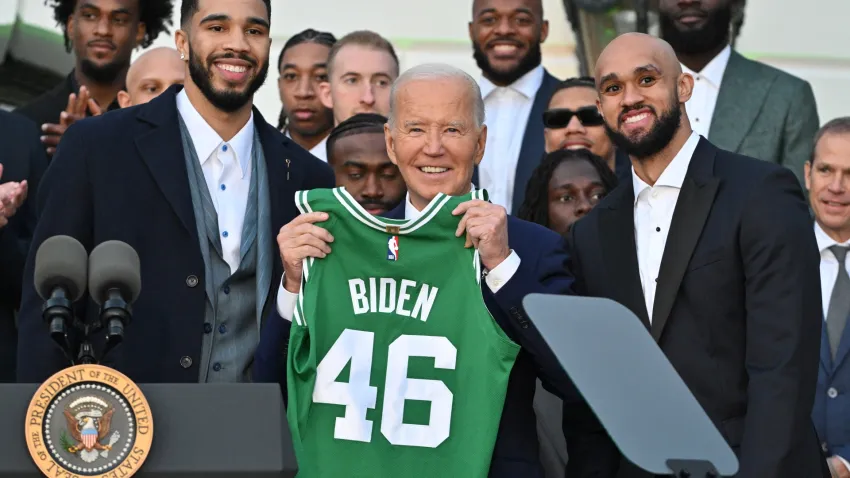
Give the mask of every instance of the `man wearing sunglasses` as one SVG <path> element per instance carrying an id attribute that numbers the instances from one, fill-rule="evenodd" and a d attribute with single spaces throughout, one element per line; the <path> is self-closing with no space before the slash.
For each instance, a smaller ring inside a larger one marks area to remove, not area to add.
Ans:
<path id="1" fill-rule="evenodd" d="M 580 77 L 567 79 L 557 85 L 549 102 L 548 108 L 543 114 L 545 149 L 547 153 L 562 149 L 586 149 L 603 158 L 613 171 L 615 166 L 615 150 L 604 129 L 604 120 L 596 105 L 597 95 L 593 79 L 589 77 Z"/>

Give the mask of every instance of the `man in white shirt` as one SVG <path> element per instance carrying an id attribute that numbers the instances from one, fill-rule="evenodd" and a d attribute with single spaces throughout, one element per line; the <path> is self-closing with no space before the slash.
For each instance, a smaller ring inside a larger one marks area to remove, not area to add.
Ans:
<path id="1" fill-rule="evenodd" d="M 847 356 L 850 351 L 850 331 L 845 327 L 850 314 L 850 258 L 847 253 L 850 249 L 850 116 L 831 120 L 820 129 L 816 137 L 813 157 L 805 166 L 806 185 L 809 191 L 810 205 L 815 217 L 814 228 L 820 254 L 820 279 L 824 321 L 821 355 L 813 418 L 834 478 L 850 478 L 850 430 L 847 425 L 850 421 L 850 363 Z"/>
<path id="2" fill-rule="evenodd" d="M 512 370 L 489 477 L 543 477 L 539 461 L 536 423 L 532 406 L 537 376 L 560 396 L 572 396 L 577 393 L 561 367 L 523 310 L 522 298 L 533 292 L 560 294 L 570 293 L 571 276 L 567 268 L 567 256 L 562 239 L 554 232 L 508 215 L 503 207 L 488 202 L 473 200 L 460 205 L 453 213 L 460 218 L 457 235 L 466 234 L 470 245 L 478 249 L 485 272 L 482 287 L 483 298 L 494 319 L 511 339 L 523 347 Z M 408 186 L 405 202 L 386 215 L 393 219 L 414 219 L 437 193 L 459 196 L 470 192 L 473 169 L 484 155 L 487 130 L 483 123 L 484 107 L 476 81 L 461 70 L 445 65 L 420 65 L 405 72 L 393 86 L 390 117 L 385 130 L 387 149 L 392 161 L 397 164 Z M 285 318 L 291 317 L 299 293 L 303 259 L 308 257 L 321 258 L 333 253 L 333 239 L 320 223 L 328 218 L 325 212 L 315 211 L 298 217 L 281 230 L 278 240 L 286 272 L 278 300 L 279 313 Z M 593 439 L 570 459 L 578 463 L 590 461 L 589 470 L 606 459 L 594 455 Z M 587 406 L 573 417 L 584 424 L 595 421 Z M 598 476 L 591 472 L 569 476 L 582 477 Z M 421 133 L 439 129 L 445 131 L 439 135 Z M 281 324 L 281 329 L 288 329 L 288 324 Z M 605 438 L 600 429 L 599 439 Z"/>
<path id="3" fill-rule="evenodd" d="M 269 125 L 253 106 L 253 96 L 266 77 L 269 62 L 271 1 L 200 0 L 185 3 L 176 43 L 186 71 L 185 87 L 174 85 L 146 104 L 78 122 L 69 128 L 44 179 L 40 200 L 41 218 L 34 235 L 32 253 L 45 239 L 57 235 L 71 235 L 89 251 L 105 240 L 121 240 L 135 249 L 140 257 L 142 291 L 133 307 L 133 322 L 127 328 L 122 344 L 103 362 L 141 383 L 214 382 L 251 382 L 254 354 L 266 317 L 274 307 L 275 292 L 282 273 L 273 236 L 298 213 L 293 198 L 297 190 L 334 186 L 332 170 Z M 43 302 L 33 287 L 34 252 L 28 256 L 19 322 L 18 382 L 41 382 L 70 363 L 45 331 L 41 310 Z M 95 325 L 101 310 L 85 299 L 79 303 L 79 318 Z M 107 335 L 102 329 L 91 336 L 96 349 Z"/>
<path id="4" fill-rule="evenodd" d="M 491 201 L 506 208 L 509 213 L 517 211 L 525 196 L 525 189 L 532 172 L 542 159 L 544 152 L 544 129 L 542 115 L 558 81 L 542 67 L 541 44 L 547 39 L 549 26 L 545 19 L 541 0 L 475 0 L 473 4 L 473 19 L 468 25 L 476 62 L 482 73 L 479 83 L 486 110 L 486 120 L 490 140 L 482 162 L 478 165 L 473 182 L 489 192 Z"/>
<path id="5" fill-rule="evenodd" d="M 326 142 L 329 134 L 334 125 L 332 111 L 323 105 L 319 97 L 320 85 L 328 80 L 327 67 L 328 56 L 337 39 L 332 34 L 311 29 L 307 29 L 289 38 L 283 47 L 278 60 L 279 79 L 278 85 L 282 106 L 278 127 L 283 133 L 318 158 L 327 162 Z"/>
<path id="6" fill-rule="evenodd" d="M 695 79 L 693 94 L 686 106 L 693 130 L 722 149 L 782 165 L 792 170 L 802 183 L 803 166 L 812 150 L 812 140 L 819 125 L 817 110 L 812 88 L 808 82 L 762 63 L 747 59 L 730 48 L 731 21 L 737 7 L 737 0 L 659 0 L 661 37 L 672 46 L 686 73 L 690 73 Z"/>
<path id="7" fill-rule="evenodd" d="M 320 97 L 324 105 L 333 110 L 334 126 L 359 113 L 375 113 L 385 116 L 389 113 L 389 94 L 391 85 L 399 75 L 399 63 L 397 55 L 391 43 L 380 35 L 367 29 L 350 33 L 339 39 L 330 51 L 328 59 L 328 80 L 320 85 Z"/>
<path id="8" fill-rule="evenodd" d="M 821 331 L 821 307 L 816 245 L 807 208 L 799 182 L 788 169 L 722 150 L 692 131 L 686 106 L 695 84 L 692 75 L 683 72 L 671 45 L 650 35 L 630 33 L 614 39 L 598 58 L 595 75 L 600 106 L 607 129 L 616 146 L 630 156 L 632 179 L 621 184 L 570 229 L 577 293 L 614 299 L 630 309 L 642 322 L 739 459 L 738 477 L 788 478 L 829 476 L 811 419 Z M 652 476 L 625 459 L 606 476 L 637 478 Z M 582 433 L 582 424 L 568 421 L 571 404 L 564 406 L 566 440 Z M 622 398 L 624 407 L 630 406 L 627 396 Z"/>

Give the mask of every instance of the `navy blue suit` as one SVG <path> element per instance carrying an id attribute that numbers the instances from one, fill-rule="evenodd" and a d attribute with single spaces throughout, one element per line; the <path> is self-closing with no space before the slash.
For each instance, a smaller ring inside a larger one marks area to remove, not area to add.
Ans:
<path id="1" fill-rule="evenodd" d="M 147 104 L 111 112 L 75 123 L 65 133 L 43 181 L 39 200 L 40 216 L 25 269 L 22 305 L 19 322 L 18 382 L 40 382 L 70 364 L 49 337 L 41 313 L 42 302 L 33 287 L 34 252 L 45 239 L 60 234 L 76 237 L 88 251 L 106 240 L 121 240 L 134 247 L 140 256 L 142 290 L 133 307 L 133 322 L 126 328 L 125 341 L 103 362 L 140 383 L 163 382 L 198 382 L 205 313 L 204 264 L 198 240 L 178 120 L 176 95 L 183 86 L 174 86 Z M 333 171 L 267 123 L 255 108 L 254 124 L 262 145 L 268 173 L 272 235 L 299 214 L 293 197 L 297 190 L 334 186 Z M 268 300 L 274 300 L 283 270 L 275 243 L 272 282 Z M 99 309 L 85 297 L 77 316 L 94 320 Z M 95 348 L 99 353 L 106 337 L 102 332 L 92 339 Z"/>
<path id="2" fill-rule="evenodd" d="M 829 456 L 837 455 L 850 462 L 850 357 L 850 327 L 845 327 L 834 361 L 831 355 L 827 329 L 825 324 L 822 328 L 822 336 L 820 352 L 820 362 L 812 417 L 824 452 Z"/>
<path id="3" fill-rule="evenodd" d="M 571 294 L 573 279 L 567 267 L 568 259 L 564 240 L 557 234 L 541 226 L 508 216 L 509 246 L 520 256 L 521 264 L 513 277 L 494 295 L 486 285 L 482 285 L 485 302 L 491 314 L 511 339 L 522 346 L 511 374 L 489 476 L 493 478 L 543 478 L 543 472 L 539 459 L 539 451 L 533 403 L 537 380 L 539 376 L 548 389 L 560 396 L 579 401 L 578 393 L 554 356 L 526 315 L 521 301 L 529 293 Z M 282 359 L 285 355 L 285 343 L 290 322 L 281 320 L 268 322 L 255 361 L 255 378 L 271 381 L 271 374 L 276 373 L 285 386 L 285 376 Z M 571 419 L 586 424 L 597 423 L 598 436 L 587 435 L 571 449 L 570 465 L 581 466 L 582 474 L 569 475 L 576 478 L 595 476 L 594 464 L 600 461 L 596 450 L 607 451 L 604 446 L 598 446 L 595 439 L 604 445 L 607 441 L 607 436 L 587 406 L 573 408 Z M 404 203 L 385 215 L 392 219 L 404 219 Z M 275 332 L 271 327 L 280 327 Z"/>
<path id="4" fill-rule="evenodd" d="M 40 180 L 47 167 L 47 158 L 45 150 L 39 139 L 40 133 L 35 123 L 23 116 L 0 110 L 0 135 L 4 150 L 0 162 L 3 166 L 3 173 L 0 183 L 28 180 L 28 197 L 5 227 L 0 228 L 0 382 L 13 382 L 15 378 L 15 365 L 17 337 L 15 314 L 20 302 L 23 270 L 36 222 L 36 202 Z"/>
<path id="5" fill-rule="evenodd" d="M 547 108 L 554 90 L 560 81 L 544 69 L 544 76 L 540 87 L 536 93 L 528 119 L 515 172 L 514 187 L 511 212 L 517 212 L 525 196 L 526 186 L 534 170 L 540 163 L 544 157 L 545 147 L 543 113 Z M 476 166 L 472 181 L 479 188 L 478 171 Z"/>

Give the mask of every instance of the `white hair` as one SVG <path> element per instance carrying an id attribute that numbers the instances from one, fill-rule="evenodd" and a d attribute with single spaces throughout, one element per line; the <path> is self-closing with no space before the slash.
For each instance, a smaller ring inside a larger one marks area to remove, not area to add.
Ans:
<path id="1" fill-rule="evenodd" d="M 446 64 L 434 63 L 417 65 L 407 70 L 399 76 L 391 86 L 390 97 L 390 109 L 388 117 L 388 124 L 392 129 L 396 113 L 397 103 L 396 98 L 398 91 L 407 83 L 412 81 L 429 80 L 462 79 L 467 85 L 470 98 L 474 108 L 473 117 L 477 127 L 481 129 L 485 120 L 485 106 L 478 83 L 469 74 L 458 68 Z"/>

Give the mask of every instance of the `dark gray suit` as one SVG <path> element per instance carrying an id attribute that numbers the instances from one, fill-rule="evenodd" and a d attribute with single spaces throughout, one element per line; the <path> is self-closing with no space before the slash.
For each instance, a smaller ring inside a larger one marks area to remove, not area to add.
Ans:
<path id="1" fill-rule="evenodd" d="M 724 74 L 708 135 L 708 140 L 721 149 L 786 166 L 803 182 L 803 166 L 812 153 L 814 136 L 820 125 L 813 90 L 808 82 L 765 64 L 747 59 L 733 50 Z"/>

